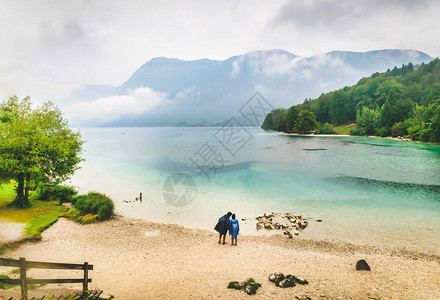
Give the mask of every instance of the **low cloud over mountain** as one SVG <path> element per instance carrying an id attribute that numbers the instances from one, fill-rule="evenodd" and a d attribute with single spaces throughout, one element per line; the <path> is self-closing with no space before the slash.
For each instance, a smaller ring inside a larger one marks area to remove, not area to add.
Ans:
<path id="1" fill-rule="evenodd" d="M 195 125 L 206 125 L 218 123 L 234 115 L 255 91 L 259 91 L 274 107 L 287 107 L 301 102 L 306 98 L 314 98 L 323 93 L 349 85 L 354 84 L 363 77 L 411 62 L 417 64 L 431 61 L 431 57 L 422 52 L 413 50 L 383 50 L 364 52 L 356 52 L 336 51 L 308 58 L 300 57 L 283 50 L 270 50 L 253 52 L 220 61 L 205 59 L 187 61 L 171 58 L 156 57 L 143 65 L 120 87 L 87 85 L 72 94 L 70 104 L 65 109 L 73 123 L 79 125 L 150 126 L 162 126 L 182 124 Z"/>

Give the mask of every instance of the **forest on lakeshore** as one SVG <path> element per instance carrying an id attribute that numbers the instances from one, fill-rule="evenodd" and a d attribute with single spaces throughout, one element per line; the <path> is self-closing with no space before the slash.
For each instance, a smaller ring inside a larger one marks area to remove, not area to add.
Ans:
<path id="1" fill-rule="evenodd" d="M 333 125 L 357 124 L 350 131 L 351 135 L 407 137 L 413 140 L 428 142 L 440 142 L 440 59 L 437 58 L 426 64 L 416 65 L 410 63 L 399 68 L 395 67 L 382 73 L 377 72 L 366 78 L 362 78 L 357 84 L 321 95 L 316 99 L 306 99 L 303 103 L 291 107 L 287 109 L 279 108 L 272 111 L 266 116 L 262 128 L 266 130 L 274 130 L 290 133 L 295 132 L 302 133 L 313 132 L 323 134 L 335 133 Z"/>

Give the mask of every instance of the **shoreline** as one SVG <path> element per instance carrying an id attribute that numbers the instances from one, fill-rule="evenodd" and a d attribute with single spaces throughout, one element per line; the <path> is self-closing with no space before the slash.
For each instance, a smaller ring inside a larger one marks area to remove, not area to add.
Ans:
<path id="1" fill-rule="evenodd" d="M 314 133 L 308 134 L 290 133 L 283 132 L 279 132 L 273 131 L 275 132 L 279 135 L 296 136 L 308 136 L 315 137 L 313 136 L 320 137 L 327 137 L 325 136 L 332 137 L 350 137 L 350 135 L 334 134 L 312 134 Z"/>
<path id="2" fill-rule="evenodd" d="M 307 296 L 316 299 L 334 299 L 341 298 L 364 299 L 369 297 L 382 298 L 440 298 L 440 291 L 436 290 L 440 283 L 437 271 L 440 265 L 440 256 L 404 250 L 383 249 L 372 246 L 363 246 L 340 242 L 317 241 L 298 238 L 289 239 L 281 234 L 266 236 L 239 235 L 237 247 L 217 244 L 218 234 L 213 231 L 187 228 L 179 225 L 157 223 L 118 215 L 109 221 L 86 225 L 79 225 L 63 217 L 42 234 L 42 241 L 21 244 L 17 249 L 6 250 L 3 255 L 14 258 L 22 256 L 30 260 L 76 263 L 86 261 L 94 265 L 91 288 L 102 289 L 104 293 L 114 295 L 115 299 L 176 298 L 192 298 L 201 299 L 225 297 L 248 299 L 246 294 L 225 288 L 229 281 L 240 281 L 252 277 L 263 286 L 257 291 L 257 298 L 281 299 Z M 309 281 L 308 285 L 282 289 L 276 287 L 266 279 L 270 274 L 277 271 L 302 277 Z M 358 259 L 365 259 L 372 268 L 371 272 L 354 270 Z M 50 276 L 47 270 L 31 269 L 28 276 L 39 278 Z M 54 284 L 37 290 L 54 289 Z M 61 287 L 79 288 L 76 284 Z M 0 273 L 5 274 L 5 268 L 0 267 Z M 15 293 L 20 290 L 15 289 L 7 293 Z"/>
<path id="3" fill-rule="evenodd" d="M 277 134 L 277 135 L 292 136 L 316 137 L 365 137 L 372 138 L 385 139 L 404 142 L 409 142 L 422 144 L 433 145 L 440 145 L 440 143 L 436 142 L 431 142 L 415 141 L 408 138 L 401 138 L 401 139 L 394 137 L 389 136 L 385 137 L 377 136 L 356 136 L 341 134 L 312 134 L 314 133 L 308 134 L 290 133 L 274 131 L 270 130 L 265 130 L 268 131 L 273 132 Z"/>
<path id="4" fill-rule="evenodd" d="M 288 241 L 293 241 L 296 247 L 303 247 L 312 250 L 316 250 L 332 252 L 347 252 L 351 253 L 358 252 L 373 253 L 390 255 L 413 259 L 422 259 L 436 261 L 440 264 L 440 254 L 430 253 L 414 250 L 409 250 L 401 248 L 380 247 L 375 245 L 357 244 L 336 240 L 321 240 L 301 238 L 301 234 L 290 240 L 281 230 L 272 230 L 259 234 L 240 234 L 239 236 L 248 240 L 267 242 L 268 241 L 274 241 L 286 244 L 291 243 Z M 210 230 L 171 223 L 155 222 L 139 218 L 127 216 L 120 214 L 117 214 L 110 220 L 98 223 L 86 224 L 85 226 L 105 223 L 114 220 L 119 220 L 124 222 L 128 225 L 140 224 L 144 223 L 150 225 L 155 228 L 173 228 L 179 230 L 212 236 L 213 235 L 218 238 L 218 233 L 214 230 Z M 61 219 L 74 223 L 71 219 L 63 217 Z M 227 243 L 230 236 L 227 234 Z M 37 240 L 29 240 L 32 242 Z M 152 232 L 158 230 L 154 229 Z"/>

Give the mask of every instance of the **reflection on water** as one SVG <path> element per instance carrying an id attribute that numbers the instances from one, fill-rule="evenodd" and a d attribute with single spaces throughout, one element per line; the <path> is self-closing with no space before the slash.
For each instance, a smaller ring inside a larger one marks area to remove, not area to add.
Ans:
<path id="1" fill-rule="evenodd" d="M 212 230 L 218 217 L 228 211 L 234 211 L 239 217 L 253 217 L 265 211 L 293 211 L 324 222 L 313 222 L 300 236 L 305 238 L 339 240 L 355 243 L 405 248 L 440 254 L 440 146 L 364 137 L 312 137 L 284 136 L 250 129 L 254 137 L 235 157 L 225 155 L 227 163 L 209 182 L 188 159 L 206 142 L 213 141 L 213 135 L 219 128 L 84 128 L 83 132 L 87 141 L 84 166 L 73 179 L 73 183 L 79 186 L 83 192 L 97 190 L 111 195 L 119 211 L 125 214 L 154 221 L 174 223 Z M 185 172 L 191 174 L 197 182 L 198 191 L 196 199 L 187 207 L 177 208 L 166 204 L 162 196 L 162 187 L 166 178 L 174 172 Z M 255 224 L 251 221 L 243 222 L 243 234 L 255 234 Z M 122 202 L 137 196 L 141 191 L 145 197 L 142 204 Z"/>

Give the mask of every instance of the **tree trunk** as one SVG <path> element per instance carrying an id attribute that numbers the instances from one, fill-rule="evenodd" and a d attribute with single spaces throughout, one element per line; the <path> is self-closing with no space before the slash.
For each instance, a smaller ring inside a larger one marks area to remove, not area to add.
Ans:
<path id="1" fill-rule="evenodd" d="M 27 201 L 28 200 L 29 192 L 29 188 L 25 188 L 25 192 L 24 197 Z"/>
<path id="2" fill-rule="evenodd" d="M 17 207 L 18 208 L 26 208 L 30 206 L 30 203 L 28 197 L 28 191 L 27 187 L 25 190 L 25 178 L 24 174 L 20 174 L 17 178 L 17 196 L 13 202 L 13 206 Z"/>
<path id="3" fill-rule="evenodd" d="M 24 198 L 24 193 L 23 195 L 24 189 L 24 176 L 23 174 L 19 174 L 17 180 L 18 183 L 17 188 L 17 198 L 21 199 Z"/>
<path id="4" fill-rule="evenodd" d="M 29 189 L 30 181 L 30 176 L 28 176 L 30 175 L 26 176 L 26 181 L 24 189 L 25 189 L 25 193 L 24 197 L 26 200 L 27 202 L 29 198 L 29 193 L 30 187 Z"/>

